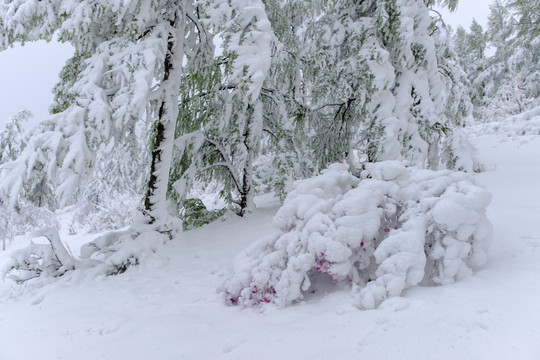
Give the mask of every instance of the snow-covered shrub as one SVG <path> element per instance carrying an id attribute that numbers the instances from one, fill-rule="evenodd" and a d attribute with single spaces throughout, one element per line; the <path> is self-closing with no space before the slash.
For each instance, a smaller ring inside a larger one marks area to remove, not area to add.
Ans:
<path id="1" fill-rule="evenodd" d="M 125 272 L 130 266 L 140 264 L 141 260 L 151 257 L 156 253 L 158 246 L 171 239 L 173 235 L 178 233 L 182 224 L 175 222 L 165 225 L 175 229 L 174 234 L 148 230 L 141 218 L 127 230 L 109 232 L 82 246 L 79 258 L 75 258 L 61 239 L 56 229 L 52 227 L 43 229 L 33 233 L 33 237 L 44 237 L 47 241 L 33 242 L 25 247 L 12 251 L 6 261 L 0 267 L 0 277 L 7 278 L 20 283 L 36 278 L 53 277 L 59 277 L 72 270 L 90 268 L 96 268 L 99 274 L 114 275 Z"/>
<path id="2" fill-rule="evenodd" d="M 169 218 L 170 222 L 163 225 L 164 229 L 174 229 L 169 232 L 159 229 L 159 231 L 148 230 L 148 226 L 144 221 L 144 217 L 140 217 L 126 230 L 109 232 L 86 244 L 81 247 L 80 257 L 83 262 L 94 265 L 97 264 L 102 268 L 101 272 L 110 275 L 115 275 L 125 272 L 130 266 L 139 264 L 146 259 L 152 257 L 157 251 L 158 247 L 170 240 L 181 231 L 182 227 L 181 221 L 173 218 Z"/>
<path id="3" fill-rule="evenodd" d="M 48 244 L 33 244 L 22 249 L 17 250 L 12 253 L 10 257 L 10 261 L 5 265 L 1 272 L 4 278 L 8 278 L 18 283 L 22 283 L 29 280 L 42 276 L 56 276 L 59 272 L 61 265 L 55 256 L 52 247 Z"/>
<path id="4" fill-rule="evenodd" d="M 490 233 L 490 224 L 485 215 L 485 210 L 490 201 L 490 193 L 475 183 L 471 176 L 461 172 L 410 169 L 397 161 L 368 164 L 359 178 L 351 175 L 345 165 L 333 164 L 318 177 L 296 182 L 292 191 L 275 217 L 275 222 L 280 229 L 279 234 L 259 240 L 236 258 L 233 275 L 226 281 L 223 291 L 229 304 L 252 306 L 271 301 L 281 307 L 303 298 L 304 293 L 317 290 L 312 284 L 329 279 L 338 285 L 352 287 L 356 304 L 361 308 L 373 308 L 389 297 L 398 296 L 406 289 L 419 284 L 446 284 L 470 275 L 472 267 L 482 265 L 485 259 L 484 245 Z"/>
<path id="5" fill-rule="evenodd" d="M 34 237 L 45 237 L 49 243 L 33 243 L 26 247 L 16 250 L 12 252 L 9 261 L 3 264 L 0 273 L 4 278 L 8 278 L 20 283 L 39 277 L 51 276 L 56 277 L 63 275 L 66 271 L 96 264 L 90 261 L 81 261 L 74 258 L 68 251 L 62 242 L 56 229 L 51 227 L 43 229 L 37 232 L 33 233 Z"/>
<path id="6" fill-rule="evenodd" d="M 483 121 L 488 122 L 494 120 L 501 120 L 507 117 L 520 114 L 521 113 L 531 109 L 536 105 L 536 101 L 534 98 L 528 97 L 523 87 L 522 80 L 520 81 L 520 76 L 514 73 L 513 76 L 508 76 L 492 97 L 485 100 L 485 105 L 479 109 Z"/>

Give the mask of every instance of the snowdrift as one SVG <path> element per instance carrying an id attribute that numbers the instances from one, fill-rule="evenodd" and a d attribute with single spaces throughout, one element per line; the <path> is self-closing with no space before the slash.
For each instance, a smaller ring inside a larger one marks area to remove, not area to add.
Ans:
<path id="1" fill-rule="evenodd" d="M 284 307 L 303 298 L 306 293 L 317 292 L 317 284 L 330 282 L 340 287 L 349 287 L 352 291 L 355 304 L 361 309 L 373 309 L 387 298 L 401 295 L 405 289 L 421 284 L 426 285 L 447 284 L 468 276 L 474 267 L 481 266 L 486 261 L 485 246 L 491 232 L 491 225 L 486 216 L 486 209 L 491 199 L 491 193 L 476 184 L 471 176 L 463 172 L 421 170 L 407 167 L 400 162 L 389 161 L 367 165 L 358 178 L 350 174 L 346 165 L 334 164 L 317 177 L 297 182 L 273 220 L 281 230 L 277 235 L 266 237 L 253 244 L 235 259 L 233 274 L 224 284 L 223 293 L 228 304 L 250 306 L 271 303 Z"/>

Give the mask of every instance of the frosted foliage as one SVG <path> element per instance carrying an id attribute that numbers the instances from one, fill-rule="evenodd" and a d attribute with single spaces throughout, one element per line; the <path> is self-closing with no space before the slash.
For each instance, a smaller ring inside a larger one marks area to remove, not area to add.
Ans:
<path id="1" fill-rule="evenodd" d="M 272 43 L 275 40 L 271 24 L 266 13 L 264 3 L 259 0 L 232 0 L 227 3 L 219 0 L 210 0 L 204 7 L 206 17 L 202 21 L 210 28 L 214 28 L 220 35 L 224 53 L 232 55 L 233 59 L 228 80 L 244 90 L 250 103 L 255 102 L 260 94 L 263 83 L 267 76 L 272 61 L 271 56 Z M 204 1 L 198 1 L 197 5 L 204 4 Z"/>
<path id="2" fill-rule="evenodd" d="M 395 161 L 368 164 L 359 178 L 352 176 L 343 164 L 333 164 L 318 177 L 297 182 L 275 217 L 275 223 L 280 229 L 279 234 L 258 240 L 235 259 L 233 275 L 226 281 L 223 290 L 227 303 L 252 306 L 271 302 L 283 307 L 301 299 L 306 292 L 315 292 L 317 280 L 329 276 L 337 286 L 352 288 L 356 306 L 366 309 L 374 308 L 387 298 L 400 295 L 406 289 L 419 284 L 447 284 L 463 278 L 471 273 L 473 267 L 482 265 L 485 261 L 484 247 L 489 236 L 491 227 L 484 212 L 491 199 L 489 192 L 477 185 L 469 175 L 461 172 L 422 170 L 407 167 Z"/>
<path id="3" fill-rule="evenodd" d="M 468 135 L 470 130 L 461 129 L 457 128 L 446 140 L 445 154 L 443 154 L 443 158 L 451 168 L 461 171 L 471 172 L 480 172 L 484 170 L 484 166 L 478 159 L 478 150 L 469 140 Z"/>
<path id="4" fill-rule="evenodd" d="M 464 30 L 458 31 L 457 39 L 462 45 L 461 53 L 465 53 L 464 64 L 469 58 L 470 49 L 477 45 L 479 38 L 483 38 L 484 43 L 483 47 L 476 46 L 475 53 L 480 49 L 490 48 L 489 55 L 481 52 L 478 60 L 464 65 L 472 84 L 471 92 L 475 98 L 476 111 L 474 116 L 483 121 L 501 120 L 506 117 L 514 115 L 530 110 L 538 105 L 540 90 L 539 84 L 540 72 L 539 50 L 540 38 L 538 28 L 540 9 L 540 1 L 507 0 L 494 2 L 490 7 L 490 12 L 488 18 L 488 28 L 486 32 L 482 32 L 482 28 L 475 23 L 471 27 L 469 33 Z M 467 41 L 471 44 L 467 48 Z"/>
<path id="5" fill-rule="evenodd" d="M 14 206 L 18 198 L 19 193 L 24 193 L 24 185 L 33 179 L 41 177 L 41 173 L 51 177 L 56 173 L 57 158 L 57 155 L 62 147 L 64 138 L 61 132 L 43 130 L 43 132 L 31 137 L 25 149 L 15 161 L 6 163 L 0 166 L 0 174 L 3 180 L 0 187 L 0 197 L 3 199 L 9 199 L 10 206 Z"/>

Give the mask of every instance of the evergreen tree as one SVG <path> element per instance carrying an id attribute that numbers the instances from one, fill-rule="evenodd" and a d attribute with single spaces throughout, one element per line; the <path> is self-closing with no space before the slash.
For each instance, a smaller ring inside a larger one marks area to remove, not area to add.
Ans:
<path id="1" fill-rule="evenodd" d="M 510 0 L 507 5 L 514 13 L 516 28 L 515 46 L 517 50 L 512 58 L 513 65 L 523 80 L 523 89 L 526 97 L 531 98 L 540 98 L 540 0 L 534 0 L 527 1 L 521 0 Z"/>
<path id="2" fill-rule="evenodd" d="M 460 65 L 467 75 L 470 83 L 469 92 L 472 103 L 476 106 L 482 106 L 484 98 L 484 87 L 485 85 L 480 76 L 484 72 L 488 65 L 485 53 L 487 47 L 488 41 L 487 33 L 483 29 L 474 19 L 470 27 L 470 32 L 467 32 L 463 27 L 458 27 L 455 36 L 455 49 L 458 56 Z"/>
<path id="3" fill-rule="evenodd" d="M 540 95 L 538 84 L 540 77 L 540 53 L 537 45 L 540 41 L 540 31 L 537 23 L 540 6 L 538 1 L 507 1 L 497 0 L 490 8 L 490 13 L 488 19 L 488 28 L 485 33 L 475 21 L 472 25 L 469 32 L 459 28 L 456 37 L 457 50 L 462 58 L 462 64 L 472 85 L 470 91 L 471 98 L 476 108 L 475 117 L 485 120 L 490 120 L 517 114 L 526 110 L 537 104 L 536 98 Z M 493 55 L 489 57 L 482 56 L 487 45 L 495 50 Z"/>
<path id="4" fill-rule="evenodd" d="M 26 145 L 26 140 L 24 136 L 24 132 L 23 123 L 33 115 L 28 111 L 22 111 L 7 120 L 4 130 L 0 134 L 0 166 L 7 162 L 12 161 L 18 157 Z M 13 213 L 0 197 L 0 237 L 2 240 L 2 249 L 6 251 L 6 243 L 10 241 L 13 237 L 13 218 L 12 220 Z"/>
<path id="5" fill-rule="evenodd" d="M 455 46 L 456 51 L 459 55 L 461 67 L 467 72 L 474 71 L 479 61 L 485 60 L 485 52 L 487 45 L 487 35 L 480 24 L 474 19 L 470 26 L 469 33 L 461 26 L 457 28 Z"/>
<path id="6" fill-rule="evenodd" d="M 0 165 L 9 161 L 15 160 L 23 150 L 26 145 L 26 140 L 24 134 L 24 123 L 33 116 L 31 112 L 24 110 L 9 118 L 5 124 L 4 130 L 0 134 Z"/>

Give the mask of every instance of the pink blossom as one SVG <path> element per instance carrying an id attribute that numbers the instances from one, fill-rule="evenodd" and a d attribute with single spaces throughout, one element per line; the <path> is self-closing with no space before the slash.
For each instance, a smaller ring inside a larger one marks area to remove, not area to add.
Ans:
<path id="1" fill-rule="evenodd" d="M 280 230 L 283 232 L 287 232 L 291 231 L 294 227 L 294 225 L 288 225 L 290 226 L 282 227 Z"/>
<path id="2" fill-rule="evenodd" d="M 331 269 L 331 265 L 329 263 L 325 262 L 321 264 L 320 263 L 317 267 L 317 270 L 324 273 L 331 274 L 330 267 Z"/>
<path id="3" fill-rule="evenodd" d="M 386 233 L 390 232 L 390 229 L 389 228 L 385 228 L 382 230 Z"/>

